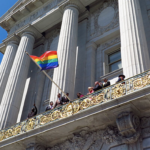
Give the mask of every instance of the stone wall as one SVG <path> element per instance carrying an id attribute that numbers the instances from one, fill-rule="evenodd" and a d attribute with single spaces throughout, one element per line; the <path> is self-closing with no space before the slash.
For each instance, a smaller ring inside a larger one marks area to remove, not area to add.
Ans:
<path id="1" fill-rule="evenodd" d="M 131 112 L 124 112 L 120 114 L 119 114 L 116 120 L 116 124 L 107 126 L 106 128 L 93 131 L 91 131 L 92 129 L 87 128 L 73 134 L 73 137 L 68 139 L 68 140 L 51 147 L 47 148 L 47 150 L 144 150 L 149 150 L 150 148 L 150 141 L 149 143 L 150 137 L 149 139 L 150 133 L 150 117 L 144 117 L 140 118 Z"/>

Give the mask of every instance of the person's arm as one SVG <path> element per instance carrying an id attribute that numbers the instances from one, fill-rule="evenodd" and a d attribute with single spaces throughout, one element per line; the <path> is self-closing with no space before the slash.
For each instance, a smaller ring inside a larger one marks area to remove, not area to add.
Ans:
<path id="1" fill-rule="evenodd" d="M 110 82 L 109 81 L 103 86 L 105 87 L 110 86 Z"/>
<path id="2" fill-rule="evenodd" d="M 97 84 L 94 88 L 93 86 L 93 90 L 96 91 L 97 89 Z"/>
<path id="3" fill-rule="evenodd" d="M 60 104 L 63 105 L 63 96 L 60 101 Z"/>
<path id="4" fill-rule="evenodd" d="M 35 104 L 34 105 L 35 110 L 34 108 L 34 113 L 36 116 L 37 112 L 37 108 Z"/>

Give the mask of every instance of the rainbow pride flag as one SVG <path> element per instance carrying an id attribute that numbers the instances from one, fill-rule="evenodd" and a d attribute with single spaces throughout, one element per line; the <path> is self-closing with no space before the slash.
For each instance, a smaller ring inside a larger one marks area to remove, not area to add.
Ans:
<path id="1" fill-rule="evenodd" d="M 48 51 L 46 52 L 42 55 L 39 57 L 31 55 L 29 56 L 43 69 L 41 70 L 46 70 L 55 68 L 59 66 L 58 61 L 57 51 Z"/>

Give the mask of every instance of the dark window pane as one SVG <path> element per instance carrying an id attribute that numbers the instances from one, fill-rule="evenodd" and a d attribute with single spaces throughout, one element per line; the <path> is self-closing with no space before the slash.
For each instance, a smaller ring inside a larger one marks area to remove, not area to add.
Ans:
<path id="1" fill-rule="evenodd" d="M 121 55 L 120 51 L 117 52 L 110 55 L 109 56 L 109 64 L 121 59 Z"/>
<path id="2" fill-rule="evenodd" d="M 122 68 L 122 64 L 121 61 L 119 61 L 109 66 L 109 68 L 110 72 L 114 71 L 118 69 L 121 69 Z"/>

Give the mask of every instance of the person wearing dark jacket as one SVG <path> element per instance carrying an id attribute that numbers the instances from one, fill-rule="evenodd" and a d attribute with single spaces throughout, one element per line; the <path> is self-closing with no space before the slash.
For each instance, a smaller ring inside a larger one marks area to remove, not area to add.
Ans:
<path id="1" fill-rule="evenodd" d="M 110 86 L 110 80 L 109 82 L 107 78 L 106 78 L 103 80 L 104 82 L 103 86 L 104 88 Z"/>
<path id="2" fill-rule="evenodd" d="M 65 96 L 64 95 L 61 99 L 60 103 L 63 105 L 69 102 L 69 99 Z M 69 93 L 66 93 L 67 96 L 69 96 Z"/>
<path id="3" fill-rule="evenodd" d="M 93 88 L 94 92 L 98 90 L 102 89 L 102 84 L 100 82 L 96 81 L 95 83 L 95 87 Z"/>
<path id="4" fill-rule="evenodd" d="M 37 108 L 35 104 L 32 106 L 34 106 L 31 111 L 28 115 L 28 119 L 33 117 L 33 116 L 37 115 Z"/>
<path id="5" fill-rule="evenodd" d="M 120 82 L 120 81 L 124 81 L 125 77 L 125 75 L 120 75 L 119 74 L 118 79 L 116 83 Z M 125 82 L 123 82 L 123 83 L 124 83 Z"/>
<path id="6" fill-rule="evenodd" d="M 52 101 L 49 103 L 51 104 L 46 107 L 45 111 L 51 110 L 55 107 L 53 107 L 53 102 Z"/>

